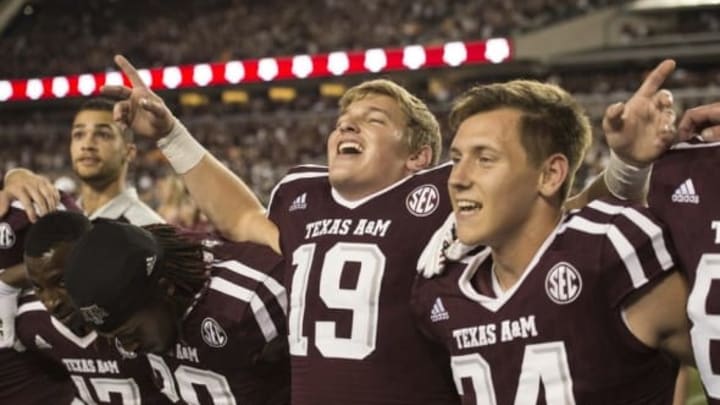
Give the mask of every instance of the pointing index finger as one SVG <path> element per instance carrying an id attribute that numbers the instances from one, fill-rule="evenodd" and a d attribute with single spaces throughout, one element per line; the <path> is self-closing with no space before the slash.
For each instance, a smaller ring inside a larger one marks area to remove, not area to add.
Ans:
<path id="1" fill-rule="evenodd" d="M 118 66 L 128 78 L 133 88 L 145 88 L 147 87 L 140 76 L 137 70 L 124 56 L 120 55 L 116 55 L 114 59 L 115 62 Z"/>
<path id="2" fill-rule="evenodd" d="M 657 66 L 649 73 L 636 93 L 636 95 L 651 97 L 661 88 L 664 82 L 674 70 L 676 66 L 675 60 L 666 59 Z"/>

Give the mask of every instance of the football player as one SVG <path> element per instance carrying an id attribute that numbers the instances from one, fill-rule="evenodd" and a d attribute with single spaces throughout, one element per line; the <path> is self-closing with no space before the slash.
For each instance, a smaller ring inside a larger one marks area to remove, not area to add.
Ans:
<path id="1" fill-rule="evenodd" d="M 454 164 L 448 183 L 459 240 L 466 245 L 482 245 L 487 247 L 447 266 L 445 273 L 432 279 L 418 278 L 413 297 L 416 317 L 424 331 L 450 353 L 454 380 L 464 404 L 500 404 L 544 402 L 550 404 L 670 404 L 679 362 L 669 360 L 664 351 L 687 363 L 692 363 L 687 320 L 683 308 L 688 295 L 685 279 L 674 269 L 675 261 L 669 240 L 661 225 L 646 209 L 610 200 L 595 200 L 583 209 L 564 214 L 562 207 L 590 139 L 590 122 L 572 97 L 558 87 L 526 80 L 474 87 L 458 98 L 451 113 L 451 124 L 455 132 L 450 154 Z"/>
<path id="2" fill-rule="evenodd" d="M 52 359 L 67 370 L 76 388 L 76 394 L 84 403 L 121 404 L 163 404 L 170 403 L 155 385 L 152 370 L 144 356 L 125 350 L 114 341 L 98 337 L 96 332 L 86 327 L 79 312 L 75 308 L 67 294 L 64 284 L 64 267 L 66 259 L 78 239 L 91 228 L 90 220 L 80 213 L 59 211 L 42 216 L 31 228 L 26 237 L 24 261 L 34 292 L 21 297 L 16 322 L 18 339 L 28 350 L 39 353 Z"/>
<path id="3" fill-rule="evenodd" d="M 103 335 L 117 340 L 124 351 L 145 354 L 158 379 L 158 386 L 171 402 L 230 404 L 289 404 L 289 368 L 285 326 L 286 292 L 275 278 L 282 267 L 280 258 L 268 248 L 249 243 L 239 244 L 199 235 L 185 234 L 170 225 L 154 225 L 143 228 L 115 221 L 99 220 L 77 242 L 64 265 L 67 290 L 87 324 Z"/>

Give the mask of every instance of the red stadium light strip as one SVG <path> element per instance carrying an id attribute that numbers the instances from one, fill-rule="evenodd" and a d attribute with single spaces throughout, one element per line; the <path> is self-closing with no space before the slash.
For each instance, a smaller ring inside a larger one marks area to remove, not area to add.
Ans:
<path id="1" fill-rule="evenodd" d="M 324 54 L 268 58 L 220 63 L 174 66 L 139 70 L 142 80 L 156 91 L 171 89 L 229 85 L 258 82 L 268 82 L 337 76 L 449 67 L 488 63 L 502 63 L 512 59 L 512 43 L 503 37 L 485 41 L 467 42 L 451 42 L 440 45 L 426 46 L 414 45 L 403 48 L 370 49 L 362 51 L 341 51 Z M 119 71 L 101 73 L 87 73 L 79 75 L 61 76 L 20 80 L 0 80 L 0 102 L 25 101 L 43 99 L 57 99 L 98 94 L 100 88 L 105 84 L 128 85 L 128 80 Z"/>

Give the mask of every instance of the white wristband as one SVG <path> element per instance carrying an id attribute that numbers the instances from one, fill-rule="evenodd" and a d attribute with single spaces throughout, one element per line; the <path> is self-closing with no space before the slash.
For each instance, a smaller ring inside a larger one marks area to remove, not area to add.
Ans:
<path id="1" fill-rule="evenodd" d="M 607 167 L 604 173 L 604 180 L 610 193 L 616 197 L 625 200 L 639 200 L 643 198 L 647 191 L 649 176 L 651 169 L 651 165 L 645 168 L 641 168 L 628 164 L 623 161 L 611 150 L 610 157 Z"/>
<path id="2" fill-rule="evenodd" d="M 185 127 L 179 120 L 175 119 L 173 128 L 169 134 L 157 141 L 157 145 L 177 174 L 182 174 L 186 173 L 198 164 L 207 151 L 188 131 Z"/>

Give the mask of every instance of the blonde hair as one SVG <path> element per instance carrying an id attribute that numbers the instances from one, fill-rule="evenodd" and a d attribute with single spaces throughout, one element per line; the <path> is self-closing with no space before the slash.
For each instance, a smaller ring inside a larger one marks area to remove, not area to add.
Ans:
<path id="1" fill-rule="evenodd" d="M 570 94 L 558 86 L 527 80 L 515 80 L 510 82 L 476 86 L 463 93 L 455 102 L 450 114 L 450 125 L 454 133 L 461 123 L 473 115 L 502 108 L 513 108 L 519 110 L 522 114 L 519 125 L 520 139 L 531 163 L 538 166 L 548 157 L 557 152 L 567 157 L 569 164 L 569 173 L 560 190 L 560 195 L 563 200 L 567 197 L 573 182 L 575 174 L 591 141 L 592 133 L 590 122 L 586 113 Z"/>
<path id="2" fill-rule="evenodd" d="M 411 153 L 418 152 L 424 145 L 430 145 L 432 152 L 432 166 L 439 162 L 442 146 L 442 139 L 438 122 L 425 103 L 402 87 L 391 81 L 383 78 L 364 82 L 349 89 L 339 101 L 340 111 L 345 111 L 349 105 L 369 95 L 387 95 L 396 101 L 407 118 L 407 129 L 404 135 Z"/>

